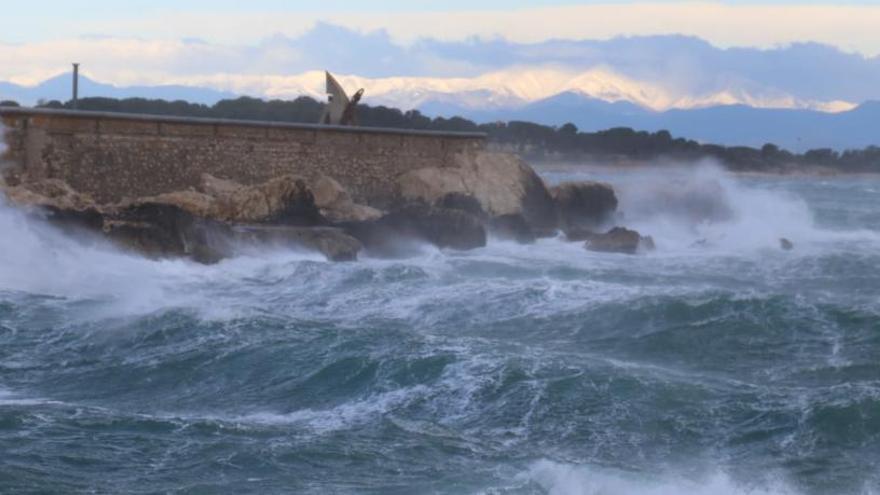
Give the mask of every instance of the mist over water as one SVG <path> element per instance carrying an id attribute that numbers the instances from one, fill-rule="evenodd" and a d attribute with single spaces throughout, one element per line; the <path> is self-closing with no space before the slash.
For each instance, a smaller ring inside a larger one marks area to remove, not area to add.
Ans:
<path id="1" fill-rule="evenodd" d="M 866 494 L 880 491 L 880 189 L 878 178 L 735 177 L 709 166 L 617 171 L 554 167 L 539 170 L 549 182 L 588 179 L 612 182 L 620 196 L 621 223 L 653 236 L 659 249 L 643 256 L 594 253 L 556 238 L 525 246 L 496 240 L 480 250 L 460 252 L 423 248 L 412 258 L 334 264 L 308 253 L 254 252 L 208 267 L 181 260 L 154 261 L 118 251 L 98 238 L 56 231 L 35 215 L 0 206 L 0 473 L 0 492 L 486 493 L 611 494 Z M 780 250 L 782 236 L 794 242 L 794 251 Z"/>

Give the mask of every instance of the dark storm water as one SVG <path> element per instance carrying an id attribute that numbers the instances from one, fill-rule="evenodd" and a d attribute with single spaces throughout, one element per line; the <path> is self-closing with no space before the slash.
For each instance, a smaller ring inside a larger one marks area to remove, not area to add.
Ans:
<path id="1" fill-rule="evenodd" d="M 71 240 L 2 206 L 0 216 L 0 493 L 370 493 L 735 494 L 748 493 L 859 494 L 880 492 L 880 180 L 873 178 L 735 178 L 706 168 L 674 177 L 636 173 L 598 174 L 619 187 L 626 223 L 655 236 L 659 250 L 642 256 L 590 253 L 554 238 L 527 247 L 493 241 L 487 248 L 464 253 L 429 250 L 411 259 L 329 264 L 310 254 L 256 253 L 208 267 L 177 261 L 156 262 L 122 254 L 88 240 Z M 701 224 L 655 197 L 664 188 L 711 190 L 714 198 L 732 207 L 733 219 Z M 595 177 L 592 173 L 545 170 L 548 180 Z M 795 251 L 780 251 L 778 237 L 792 239 Z"/>

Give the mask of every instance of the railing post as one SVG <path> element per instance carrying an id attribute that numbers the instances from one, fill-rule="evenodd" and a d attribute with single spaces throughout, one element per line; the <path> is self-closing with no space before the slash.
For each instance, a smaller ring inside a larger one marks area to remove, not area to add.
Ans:
<path id="1" fill-rule="evenodd" d="M 77 110 L 78 106 L 78 90 L 79 68 L 80 63 L 73 63 L 73 70 L 72 93 L 72 108 Z"/>

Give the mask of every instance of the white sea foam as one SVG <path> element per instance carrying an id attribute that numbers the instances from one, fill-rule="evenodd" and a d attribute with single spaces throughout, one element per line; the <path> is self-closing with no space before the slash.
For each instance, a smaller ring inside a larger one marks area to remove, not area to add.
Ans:
<path id="1" fill-rule="evenodd" d="M 614 470 L 585 466 L 577 466 L 544 460 L 535 463 L 525 472 L 518 475 L 518 481 L 535 483 L 550 495 L 679 495 L 683 494 L 702 495 L 792 495 L 799 493 L 781 480 L 768 480 L 754 487 L 734 480 L 722 471 L 717 471 L 697 479 L 691 479 L 680 476 L 664 475 L 657 478 Z"/>
<path id="2" fill-rule="evenodd" d="M 39 406 L 42 405 L 58 405 L 63 404 L 62 402 L 40 398 L 28 397 L 23 397 L 11 390 L 0 387 L 0 408 L 5 407 Z"/>
<path id="3" fill-rule="evenodd" d="M 3 174 L 8 164 L 3 158 L 4 155 L 7 150 L 7 147 L 5 137 L 7 130 L 5 126 L 0 121 L 0 186 L 2 186 L 5 182 Z"/>
<path id="4" fill-rule="evenodd" d="M 0 264 L 0 290 L 102 302 L 89 310 L 88 318 L 148 313 L 169 308 L 190 308 L 206 319 L 228 320 L 268 310 L 296 317 L 343 319 L 356 325 L 365 318 L 380 317 L 427 323 L 443 315 L 432 311 L 438 301 L 467 309 L 477 299 L 484 307 L 501 306 L 509 317 L 547 315 L 656 294 L 673 295 L 712 289 L 711 279 L 721 273 L 757 282 L 790 274 L 792 260 L 824 251 L 829 243 L 860 241 L 872 250 L 880 245 L 880 232 L 861 230 L 830 231 L 817 227 L 807 202 L 789 192 L 742 184 L 739 179 L 710 164 L 698 167 L 619 173 L 598 179 L 611 180 L 620 194 L 623 224 L 655 237 L 659 250 L 642 257 L 588 252 L 580 244 L 545 238 L 530 246 L 494 240 L 485 248 L 463 253 L 431 249 L 404 260 L 363 259 L 355 264 L 329 264 L 317 253 L 253 251 L 208 267 L 184 260 L 151 260 L 121 251 L 97 236 L 62 233 L 34 215 L 0 204 L 0 249 L 5 263 Z M 781 236 L 794 241 L 796 250 L 785 254 L 778 248 Z M 742 261 L 736 273 L 729 270 L 732 256 Z M 595 178 L 580 170 L 566 178 Z M 475 319 L 492 317 L 490 310 L 474 314 Z M 359 276 L 378 283 L 357 283 Z"/>
<path id="5" fill-rule="evenodd" d="M 0 251 L 4 260 L 0 265 L 0 290 L 75 299 L 112 302 L 114 314 L 133 314 L 148 313 L 159 308 L 176 307 L 200 308 L 217 315 L 233 315 L 235 307 L 208 304 L 204 294 L 218 283 L 230 283 L 258 276 L 269 278 L 272 274 L 261 272 L 274 263 L 324 260 L 319 254 L 295 252 L 269 252 L 255 253 L 228 260 L 216 265 L 206 266 L 185 260 L 152 260 L 134 253 L 124 252 L 98 236 L 84 232 L 76 233 L 64 232 L 48 224 L 39 214 L 10 207 L 0 197 Z"/>

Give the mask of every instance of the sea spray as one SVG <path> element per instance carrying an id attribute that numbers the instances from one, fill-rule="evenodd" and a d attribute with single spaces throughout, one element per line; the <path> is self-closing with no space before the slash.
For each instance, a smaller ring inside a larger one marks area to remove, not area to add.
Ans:
<path id="1" fill-rule="evenodd" d="M 8 148 L 6 142 L 7 130 L 1 119 L 0 121 L 0 201 L 4 196 L 2 190 L 5 186 L 6 181 L 5 176 L 6 171 L 9 166 L 9 164 L 6 158 L 6 153 Z"/>
<path id="2" fill-rule="evenodd" d="M 0 251 L 4 259 L 0 266 L 0 290 L 17 291 L 59 298 L 92 301 L 89 311 L 96 315 L 112 316 L 146 314 L 158 309 L 181 308 L 224 318 L 234 315 L 238 304 L 234 300 L 225 305 L 216 306 L 206 305 L 205 295 L 193 289 L 212 279 L 226 283 L 246 280 L 274 267 L 275 274 L 282 267 L 291 263 L 324 261 L 321 254 L 270 250 L 253 250 L 210 267 L 184 259 L 149 259 L 138 253 L 122 249 L 96 233 L 67 229 L 62 230 L 49 223 L 41 212 L 24 210 L 7 205 L 0 197 Z"/>
<path id="3" fill-rule="evenodd" d="M 653 235 L 664 244 L 680 248 L 689 246 L 731 250 L 778 248 L 781 238 L 787 238 L 797 244 L 818 239 L 812 214 L 804 200 L 786 192 L 743 186 L 742 182 L 715 164 L 704 163 L 693 167 L 670 167 L 655 171 L 647 171 L 630 182 L 619 185 L 621 208 L 626 222 Z"/>
<path id="4" fill-rule="evenodd" d="M 822 240 L 827 237 L 825 231 L 816 227 L 813 213 L 803 199 L 786 191 L 769 188 L 770 180 L 756 187 L 747 183 L 748 179 L 725 170 L 718 164 L 709 159 L 693 164 L 660 164 L 656 166 L 617 170 L 587 167 L 579 170 L 591 179 L 609 182 L 614 187 L 619 199 L 619 214 L 614 222 L 654 237 L 661 251 L 690 249 L 736 252 L 779 248 L 781 238 L 788 238 L 796 245 Z M 572 175 L 566 169 L 555 171 L 551 168 L 547 174 L 551 182 L 570 180 Z"/>

